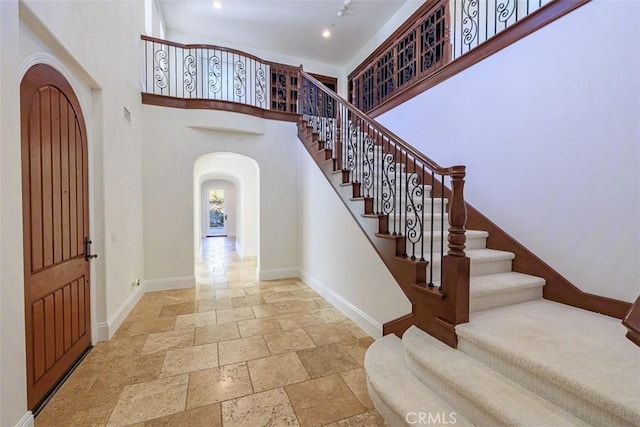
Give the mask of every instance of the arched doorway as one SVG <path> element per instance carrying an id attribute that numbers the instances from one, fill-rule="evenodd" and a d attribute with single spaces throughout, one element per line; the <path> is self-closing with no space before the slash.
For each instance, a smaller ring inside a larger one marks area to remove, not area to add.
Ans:
<path id="1" fill-rule="evenodd" d="M 196 261 L 202 256 L 203 230 L 208 220 L 209 211 L 208 207 L 209 199 L 204 193 L 206 188 L 213 188 L 204 184 L 209 183 L 217 183 L 220 188 L 224 182 L 231 184 L 226 188 L 233 188 L 233 207 L 228 205 L 227 220 L 227 226 L 233 225 L 233 233 L 229 233 L 230 228 L 227 228 L 227 240 L 240 257 L 256 257 L 259 266 L 260 191 L 260 171 L 257 162 L 248 156 L 227 152 L 219 152 L 205 154 L 196 159 L 194 166 L 194 249 Z"/>

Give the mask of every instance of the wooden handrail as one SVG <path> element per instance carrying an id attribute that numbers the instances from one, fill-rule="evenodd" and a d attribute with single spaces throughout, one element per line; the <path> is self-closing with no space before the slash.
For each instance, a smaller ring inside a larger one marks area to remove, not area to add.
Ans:
<path id="1" fill-rule="evenodd" d="M 354 113 L 357 117 L 368 125 L 380 131 L 403 148 L 414 157 L 429 167 L 429 169 L 438 174 L 449 176 L 462 173 L 463 178 L 465 173 L 465 166 L 458 165 L 447 167 L 442 167 L 434 161 L 423 154 L 415 148 L 378 122 L 373 119 L 347 100 L 327 90 L 325 94 L 338 102 L 346 105 L 352 113 Z M 322 87 L 324 85 L 308 73 L 304 71 L 302 66 L 300 66 L 300 74 L 318 87 Z"/>
<path id="2" fill-rule="evenodd" d="M 176 42 L 152 37 L 144 35 L 140 35 L 142 40 L 183 49 L 214 49 L 220 51 L 239 55 L 266 64 L 291 69 L 296 69 L 297 67 L 275 62 L 265 60 L 254 55 L 234 49 L 230 48 L 206 44 L 183 44 Z"/>

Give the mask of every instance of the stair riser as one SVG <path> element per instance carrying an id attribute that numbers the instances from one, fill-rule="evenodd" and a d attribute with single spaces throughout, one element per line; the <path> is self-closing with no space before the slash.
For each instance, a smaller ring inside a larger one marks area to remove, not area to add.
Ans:
<path id="1" fill-rule="evenodd" d="M 486 237 L 474 237 L 467 239 L 465 250 L 484 249 L 486 246 Z M 442 252 L 441 248 L 442 248 L 440 236 L 435 236 L 433 243 L 433 252 L 438 253 Z M 424 235 L 425 243 L 425 253 L 430 251 L 430 235 Z M 443 242 L 445 250 L 445 254 L 448 250 L 448 241 L 446 235 Z M 406 246 L 407 251 L 411 251 L 412 247 L 408 242 Z"/>
<path id="2" fill-rule="evenodd" d="M 479 296 L 470 295 L 470 312 L 477 312 L 500 307 L 541 299 L 543 296 L 543 286 L 538 286 L 536 287 L 528 288 L 511 291 Z"/>
<path id="3" fill-rule="evenodd" d="M 470 276 L 478 276 L 508 272 L 512 270 L 512 260 L 498 260 L 479 263 L 474 263 L 473 259 L 471 259 L 470 268 Z M 440 281 L 440 267 L 439 265 L 440 261 L 438 258 L 433 267 L 433 273 L 434 281 Z M 430 279 L 429 267 L 427 273 L 427 279 Z"/>

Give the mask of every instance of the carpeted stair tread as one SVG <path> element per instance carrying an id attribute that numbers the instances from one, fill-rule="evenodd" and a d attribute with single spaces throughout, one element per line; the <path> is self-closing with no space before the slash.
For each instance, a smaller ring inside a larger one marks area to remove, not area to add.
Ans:
<path id="1" fill-rule="evenodd" d="M 585 425 L 587 424 L 546 400 L 463 353 L 446 345 L 415 327 L 412 327 L 405 332 L 402 341 L 405 352 L 405 362 L 414 375 L 432 389 L 436 389 L 443 398 L 476 425 L 562 426 Z"/>
<path id="2" fill-rule="evenodd" d="M 576 408 L 571 410 L 590 422 L 623 425 L 640 425 L 640 352 L 636 346 L 625 338 L 625 330 L 620 320 L 546 300 L 537 300 L 471 314 L 471 322 L 456 327 L 460 349 L 507 375 L 522 377 L 521 383 L 543 395 L 551 393 L 552 387 L 559 391 L 546 397 L 558 400 L 560 396 Z M 595 407 L 595 415 L 573 403 L 577 399 Z M 611 420 L 602 419 L 609 414 L 614 414 Z"/>
<path id="3" fill-rule="evenodd" d="M 431 413 L 434 418 L 438 414 L 450 424 L 452 420 L 445 416 L 455 412 L 455 424 L 462 426 L 473 426 L 470 422 L 452 408 L 435 393 L 416 378 L 411 373 L 404 364 L 404 354 L 401 340 L 394 335 L 388 335 L 373 343 L 366 352 L 364 366 L 367 373 L 367 383 L 370 395 L 372 399 L 390 427 L 409 425 L 405 417 L 410 413 Z M 433 423 L 429 425 L 439 425 Z"/>

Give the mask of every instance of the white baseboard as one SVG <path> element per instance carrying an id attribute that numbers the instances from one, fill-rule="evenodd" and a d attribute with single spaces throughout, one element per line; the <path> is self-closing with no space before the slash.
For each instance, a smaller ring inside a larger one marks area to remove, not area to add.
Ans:
<path id="1" fill-rule="evenodd" d="M 300 271 L 296 268 L 284 268 L 280 269 L 276 269 L 262 270 L 258 271 L 258 280 L 275 280 L 289 278 L 295 278 L 300 277 Z"/>
<path id="2" fill-rule="evenodd" d="M 31 411 L 28 411 L 18 422 L 15 426 L 16 427 L 33 427 L 34 425 L 34 419 L 33 415 Z"/>
<path id="3" fill-rule="evenodd" d="M 128 315 L 138 302 L 144 293 L 149 292 L 188 288 L 195 287 L 195 276 L 184 276 L 179 277 L 159 279 L 143 280 L 140 286 L 136 287 L 134 290 L 108 320 L 97 324 L 98 332 L 97 341 L 109 340 L 121 325 Z"/>
<path id="4" fill-rule="evenodd" d="M 327 287 L 314 278 L 302 271 L 299 271 L 299 277 L 316 292 L 322 296 L 329 302 L 371 336 L 376 339 L 382 338 L 382 325 L 341 296 L 331 289 Z"/>
<path id="5" fill-rule="evenodd" d="M 100 340 L 107 340 L 111 338 L 123 322 L 144 293 L 143 287 L 139 286 L 134 289 L 124 302 L 120 305 L 109 319 L 105 322 L 98 323 L 98 334 Z"/>
<path id="6" fill-rule="evenodd" d="M 183 289 L 188 288 L 195 287 L 195 276 L 180 276 L 182 277 L 177 277 L 158 279 L 143 280 L 141 286 L 144 292 L 151 292 L 168 290 L 179 289 Z"/>

